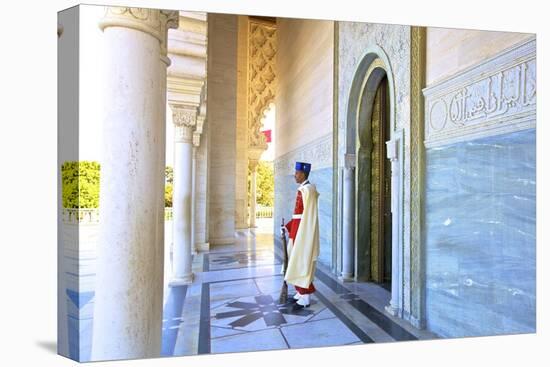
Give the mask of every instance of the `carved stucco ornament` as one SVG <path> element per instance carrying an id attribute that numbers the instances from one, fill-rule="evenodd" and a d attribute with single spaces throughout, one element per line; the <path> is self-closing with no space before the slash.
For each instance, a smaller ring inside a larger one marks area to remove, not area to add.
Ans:
<path id="1" fill-rule="evenodd" d="M 276 83 L 276 25 L 262 22 L 249 21 L 249 36 L 248 40 L 249 44 L 248 67 L 249 74 L 248 87 L 248 111 L 249 147 L 263 150 L 267 149 L 267 143 L 264 136 L 260 130 L 262 126 L 262 120 L 264 113 L 269 107 L 270 103 L 274 102 Z"/>

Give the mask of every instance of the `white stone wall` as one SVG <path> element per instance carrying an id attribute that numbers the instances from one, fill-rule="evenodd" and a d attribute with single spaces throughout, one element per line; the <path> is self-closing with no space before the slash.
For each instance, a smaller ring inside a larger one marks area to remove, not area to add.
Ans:
<path id="1" fill-rule="evenodd" d="M 211 245 L 233 243 L 235 238 L 235 197 L 236 143 L 237 59 L 237 39 L 238 19 L 237 15 L 213 14 L 208 14 L 208 67 L 207 72 L 208 96 L 207 123 L 209 127 L 209 180 L 209 241 Z"/>
<path id="2" fill-rule="evenodd" d="M 431 28 L 427 28 L 426 79 L 426 85 L 429 86 L 439 81 L 486 60 L 501 51 L 508 48 L 517 43 L 532 37 L 532 34 L 475 30 L 440 28 Z"/>
<path id="3" fill-rule="evenodd" d="M 278 81 L 276 97 L 276 121 L 275 138 L 277 142 L 275 149 L 275 159 L 283 155 L 332 132 L 333 122 L 333 21 L 327 21 L 291 19 L 279 18 L 277 23 L 278 31 L 278 50 L 277 59 Z"/>
<path id="4" fill-rule="evenodd" d="M 426 325 L 432 331 L 443 337 L 456 337 L 524 333 L 533 333 L 536 329 L 536 111 L 537 104 L 536 61 L 536 41 L 534 37 L 517 44 L 424 89 L 425 102 L 426 190 L 426 208 L 424 253 L 426 298 Z M 456 49 L 467 47 L 471 41 L 463 40 L 456 43 Z M 515 39 L 515 35 L 501 34 L 509 41 Z"/>
<path id="5" fill-rule="evenodd" d="M 333 223 L 332 219 L 333 187 L 333 143 L 334 105 L 334 22 L 330 21 L 290 19 L 278 19 L 277 26 L 278 37 L 277 64 L 278 82 L 276 91 L 275 166 L 275 197 L 274 230 L 276 234 L 282 218 L 288 219 L 292 213 L 297 187 L 293 175 L 296 161 L 304 161 L 312 163 L 311 182 L 315 184 L 319 193 L 319 222 L 321 251 L 319 261 L 330 268 L 333 264 Z"/>

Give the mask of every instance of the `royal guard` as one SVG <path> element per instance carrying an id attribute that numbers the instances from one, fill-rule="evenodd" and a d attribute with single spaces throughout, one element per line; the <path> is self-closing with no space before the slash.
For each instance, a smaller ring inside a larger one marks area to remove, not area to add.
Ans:
<path id="1" fill-rule="evenodd" d="M 311 184 L 308 179 L 311 168 L 311 163 L 296 162 L 294 179 L 300 185 L 297 190 L 295 206 L 292 218 L 285 226 L 289 236 L 289 242 L 288 246 L 289 258 L 285 279 L 290 284 L 294 285 L 297 292 L 292 298 L 296 303 L 295 307 L 301 308 L 310 306 L 310 296 L 315 290 L 313 282 L 319 250 L 318 200 L 319 193 L 317 191 L 315 185 Z"/>

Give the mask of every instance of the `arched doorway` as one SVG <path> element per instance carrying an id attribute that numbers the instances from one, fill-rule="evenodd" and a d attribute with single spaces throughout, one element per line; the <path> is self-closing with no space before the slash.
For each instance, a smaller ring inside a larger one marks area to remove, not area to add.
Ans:
<path id="1" fill-rule="evenodd" d="M 372 281 L 383 284 L 387 289 L 391 291 L 392 257 L 392 226 L 391 203 L 391 167 L 386 157 L 386 142 L 391 139 L 390 107 L 390 99 L 387 75 L 381 60 L 377 58 L 373 61 L 365 74 L 364 85 L 360 98 L 358 109 L 356 151 L 356 215 L 357 279 L 364 281 Z"/>
<path id="2" fill-rule="evenodd" d="M 387 310 L 390 314 L 401 316 L 403 299 L 404 271 L 404 206 L 404 167 L 403 163 L 405 151 L 403 130 L 396 127 L 396 101 L 394 81 L 389 59 L 383 50 L 377 46 L 370 46 L 356 69 L 349 94 L 345 130 L 346 139 L 344 160 L 342 208 L 343 219 L 342 244 L 342 280 L 377 281 L 384 285 L 391 293 Z"/>

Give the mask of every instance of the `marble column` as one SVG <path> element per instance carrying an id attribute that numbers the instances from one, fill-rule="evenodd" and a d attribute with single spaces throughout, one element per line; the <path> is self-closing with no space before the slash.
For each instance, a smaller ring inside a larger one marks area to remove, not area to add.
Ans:
<path id="1" fill-rule="evenodd" d="M 196 255 L 197 251 L 195 241 L 195 233 L 196 227 L 195 223 L 196 217 L 196 171 L 197 149 L 198 147 L 193 144 L 192 151 L 192 172 L 191 201 L 191 252 Z"/>
<path id="2" fill-rule="evenodd" d="M 354 239 L 355 225 L 355 177 L 353 165 L 346 163 L 346 167 L 344 168 L 343 207 L 343 225 L 342 242 L 343 240 L 342 266 L 341 279 L 344 281 L 349 281 L 353 280 L 354 266 L 354 259 L 355 243 Z M 345 159 L 350 161 L 356 159 L 348 154 Z"/>
<path id="3" fill-rule="evenodd" d="M 92 350 L 91 360 L 106 360 L 156 357 L 160 355 L 161 346 L 163 271 L 163 247 L 159 246 L 157 230 L 159 221 L 159 156 L 163 146 L 159 142 L 163 133 L 161 105 L 164 84 L 161 78 L 161 42 L 168 17 L 161 17 L 161 10 L 120 7 L 108 7 L 99 27 L 104 31 L 105 58 L 104 116 L 102 134 L 100 213 L 101 222 L 98 241 Z"/>
<path id="4" fill-rule="evenodd" d="M 174 175 L 173 198 L 173 267 L 174 271 L 169 285 L 174 286 L 191 283 L 193 281 L 192 264 L 192 184 L 193 146 L 192 142 L 193 132 L 193 128 L 196 123 L 196 117 L 197 111 L 196 107 L 170 103 L 173 114 L 173 121 L 175 126 L 174 155 Z"/>
<path id="5" fill-rule="evenodd" d="M 174 181 L 178 175 L 178 182 L 174 186 L 174 200 L 178 200 L 177 205 L 174 201 L 174 237 L 173 242 L 174 265 L 180 268 L 175 270 L 179 275 L 174 274 L 176 282 L 190 283 L 190 270 L 192 254 L 196 253 L 195 245 L 196 239 L 196 188 L 197 172 L 195 136 L 197 132 L 201 114 L 201 105 L 206 76 L 206 13 L 180 11 L 179 28 L 170 33 L 168 41 L 168 50 L 172 63 L 168 71 L 168 102 L 174 112 L 174 123 L 181 125 L 175 127 L 178 140 L 175 144 Z M 191 121 L 184 121 L 187 117 Z M 175 121 L 179 118 L 180 122 Z"/>
<path id="6" fill-rule="evenodd" d="M 391 290 L 391 297 L 390 304 L 385 307 L 386 311 L 392 315 L 397 316 L 399 315 L 400 296 L 399 278 L 400 267 L 399 238 L 399 210 L 398 206 L 399 190 L 399 140 L 393 139 L 385 143 L 387 144 L 387 157 L 391 163 L 391 193 L 392 231 L 392 267 Z"/>
<path id="7" fill-rule="evenodd" d="M 257 177 L 257 170 L 258 160 L 249 160 L 249 164 L 251 171 L 251 184 L 250 190 L 251 188 L 250 211 L 250 219 L 249 224 L 250 228 L 256 228 L 256 209 L 257 195 L 256 191 Z"/>
<path id="8" fill-rule="evenodd" d="M 158 183 L 160 188 L 157 192 L 159 193 L 158 204 L 158 213 L 157 236 L 157 245 L 161 247 L 165 252 L 165 183 L 166 179 L 165 175 L 166 165 L 166 108 L 160 108 L 159 127 L 161 133 L 159 136 L 159 145 L 160 145 L 158 161 Z M 161 106 L 166 106 L 167 100 L 167 69 L 171 64 L 171 60 L 168 56 L 167 46 L 168 32 L 169 28 L 177 28 L 178 24 L 178 13 L 174 11 L 165 11 L 161 10 L 161 24 L 163 37 L 161 41 L 161 50 L 160 77 L 162 85 L 161 102 Z M 172 269 L 163 269 L 163 272 L 169 271 Z"/>
<path id="9" fill-rule="evenodd" d="M 198 180 L 197 158 L 201 140 L 205 118 L 204 114 L 206 106 L 203 102 L 198 110 L 199 114 L 196 119 L 196 124 L 192 142 L 193 143 L 192 154 L 192 197 L 191 220 L 191 235 L 192 253 L 197 255 L 198 251 L 196 244 L 196 234 L 197 208 L 197 204 L 199 200 L 197 193 L 197 178 Z"/>
<path id="10" fill-rule="evenodd" d="M 207 227 L 208 221 L 208 154 L 208 127 L 205 123 L 206 105 L 206 100 L 201 105 L 200 110 L 204 112 L 198 113 L 196 133 L 202 125 L 201 129 L 200 144 L 196 149 L 197 153 L 196 160 L 195 207 L 195 246 L 198 252 L 204 252 L 209 251 L 210 246 L 207 241 L 208 237 Z"/>

